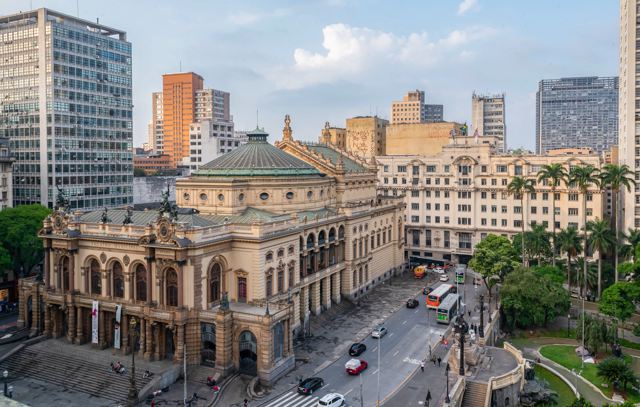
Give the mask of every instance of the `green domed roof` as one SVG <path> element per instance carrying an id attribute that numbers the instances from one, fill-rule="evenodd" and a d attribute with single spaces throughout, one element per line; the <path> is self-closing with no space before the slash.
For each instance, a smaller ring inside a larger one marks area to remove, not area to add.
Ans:
<path id="1" fill-rule="evenodd" d="M 315 167 L 283 151 L 267 142 L 268 134 L 261 129 L 257 128 L 247 134 L 248 138 L 247 143 L 201 166 L 193 175 L 198 176 L 242 177 L 249 176 L 288 176 L 311 175 L 322 175 Z"/>

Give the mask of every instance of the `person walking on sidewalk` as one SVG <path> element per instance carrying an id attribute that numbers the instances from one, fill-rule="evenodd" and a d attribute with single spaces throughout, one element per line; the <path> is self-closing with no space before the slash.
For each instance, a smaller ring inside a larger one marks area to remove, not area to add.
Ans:
<path id="1" fill-rule="evenodd" d="M 438 367 L 442 366 L 441 365 L 441 361 L 442 361 L 441 357 L 438 357 L 437 360 Z"/>
<path id="2" fill-rule="evenodd" d="M 424 369 L 425 365 L 424 361 L 421 361 L 420 366 L 422 372 L 424 372 Z"/>

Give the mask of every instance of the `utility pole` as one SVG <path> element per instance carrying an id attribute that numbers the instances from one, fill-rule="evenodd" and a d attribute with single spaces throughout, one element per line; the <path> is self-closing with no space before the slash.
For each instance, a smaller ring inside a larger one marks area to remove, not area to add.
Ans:
<path id="1" fill-rule="evenodd" d="M 187 360 L 186 345 L 185 343 L 184 350 L 184 362 L 183 366 L 184 374 L 184 387 L 183 391 L 184 397 L 184 404 L 186 407 L 187 403 Z"/>
<path id="2" fill-rule="evenodd" d="M 377 386 L 377 401 L 376 406 L 380 407 L 380 377 L 382 366 L 381 368 L 380 359 L 381 346 L 382 340 L 382 336 L 379 340 L 378 351 L 378 365 Z"/>
<path id="3" fill-rule="evenodd" d="M 363 407 L 364 407 L 363 394 L 363 387 L 362 374 L 359 375 L 360 381 L 360 406 Z"/>

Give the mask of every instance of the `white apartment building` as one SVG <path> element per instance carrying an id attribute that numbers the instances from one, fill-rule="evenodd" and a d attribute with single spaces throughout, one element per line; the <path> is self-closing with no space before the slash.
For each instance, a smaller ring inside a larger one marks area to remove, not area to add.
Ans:
<path id="1" fill-rule="evenodd" d="M 214 89 L 202 89 L 196 91 L 195 108 L 196 106 L 195 118 L 197 123 L 204 120 L 213 120 L 223 122 L 234 121 L 230 113 L 230 93 Z"/>
<path id="2" fill-rule="evenodd" d="M 471 134 L 478 132 L 479 136 L 487 136 L 496 137 L 498 141 L 497 147 L 500 152 L 505 152 L 507 148 L 506 139 L 505 98 L 505 94 L 495 95 L 479 95 L 473 92 L 472 99 L 472 125 Z"/>
<path id="3" fill-rule="evenodd" d="M 183 159 L 183 166 L 188 167 L 190 171 L 197 170 L 201 165 L 211 161 L 221 155 L 233 150 L 241 145 L 246 143 L 247 139 L 246 133 L 234 132 L 234 126 L 233 122 L 223 122 L 207 119 L 200 122 L 192 123 L 190 127 L 190 155 Z"/>
<path id="4" fill-rule="evenodd" d="M 10 151 L 8 138 L 0 138 L 0 210 L 13 206 L 13 195 L 12 197 L 13 186 L 12 177 L 13 173 L 12 168 L 13 162 L 13 158 Z"/>
<path id="5" fill-rule="evenodd" d="M 620 163 L 628 165 L 635 173 L 636 187 L 631 191 L 622 190 L 622 210 L 623 230 L 640 227 L 640 104 L 637 100 L 640 96 L 640 73 L 637 68 L 639 62 L 638 31 L 640 27 L 640 2 L 636 0 L 620 0 L 620 7 L 619 100 L 618 106 L 619 112 L 618 117 L 619 155 Z"/>
<path id="6" fill-rule="evenodd" d="M 518 175 L 536 179 L 541 166 L 554 162 L 561 162 L 567 167 L 590 164 L 598 168 L 603 164 L 598 156 L 582 150 L 566 150 L 545 156 L 533 155 L 515 156 L 497 153 L 491 145 L 478 142 L 468 136 L 463 145 L 458 137 L 458 144 L 449 143 L 437 156 L 398 155 L 377 157 L 379 190 L 382 195 L 405 196 L 406 209 L 405 214 L 406 247 L 405 258 L 461 262 L 466 263 L 472 256 L 474 246 L 490 233 L 511 236 L 521 231 L 523 210 L 525 225 L 540 224 L 548 225 L 551 231 L 552 215 L 552 199 L 550 187 L 546 183 L 537 185 L 536 192 L 524 197 L 524 210 L 519 198 L 507 194 L 507 186 L 513 176 Z M 579 227 L 582 223 L 582 198 L 576 189 L 562 186 L 556 195 L 556 228 Z M 601 192 L 595 188 L 587 197 L 587 220 L 602 218 L 603 205 Z"/>
<path id="7" fill-rule="evenodd" d="M 148 144 L 150 149 L 155 153 L 163 154 L 163 150 L 163 100 L 163 96 L 162 92 L 152 92 L 152 118 L 148 125 Z"/>

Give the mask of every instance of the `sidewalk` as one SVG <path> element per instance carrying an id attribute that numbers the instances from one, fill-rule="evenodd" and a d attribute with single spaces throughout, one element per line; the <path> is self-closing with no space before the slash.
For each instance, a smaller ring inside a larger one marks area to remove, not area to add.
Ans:
<path id="1" fill-rule="evenodd" d="M 296 359 L 296 368 L 280 379 L 275 386 L 267 390 L 267 395 L 263 399 L 251 401 L 250 406 L 263 404 L 294 388 L 297 384 L 300 377 L 308 377 L 318 373 L 341 357 L 350 344 L 361 340 L 367 336 L 375 325 L 382 322 L 399 309 L 405 305 L 406 299 L 415 295 L 426 285 L 431 284 L 435 281 L 436 276 L 431 276 L 432 280 L 415 280 L 412 274 L 408 272 L 392 278 L 391 285 L 387 282 L 376 287 L 360 300 L 360 306 L 350 306 L 346 312 L 336 315 L 332 319 L 313 326 L 322 326 L 312 330 L 313 336 L 298 344 L 295 349 Z M 216 402 L 216 406 L 242 406 L 242 402 L 247 396 L 246 387 L 249 381 L 238 378 L 222 394 L 220 400 Z M 324 315 L 311 318 L 322 320 Z M 306 359 L 307 363 L 301 361 Z"/>

